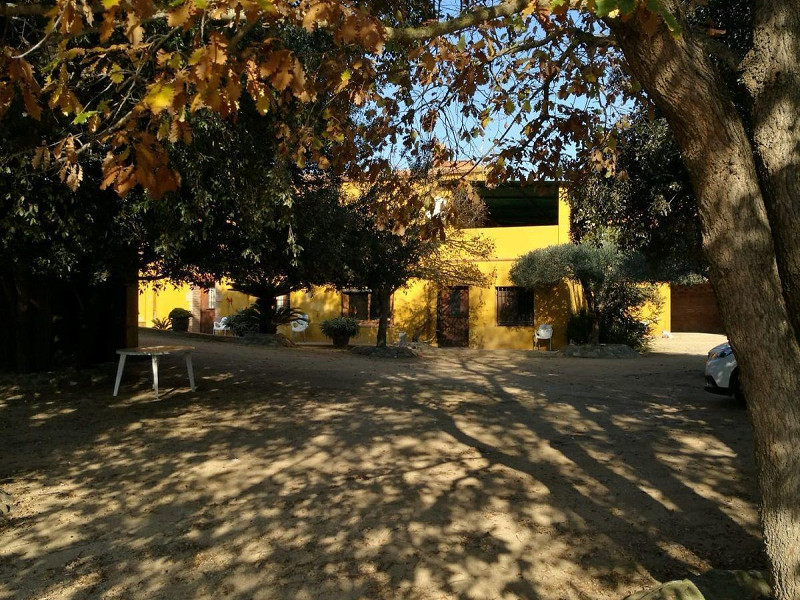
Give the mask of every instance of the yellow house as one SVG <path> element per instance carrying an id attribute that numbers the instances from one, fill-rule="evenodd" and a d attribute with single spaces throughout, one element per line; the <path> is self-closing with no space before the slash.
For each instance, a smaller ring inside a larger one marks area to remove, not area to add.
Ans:
<path id="1" fill-rule="evenodd" d="M 487 287 L 454 287 L 441 289 L 428 281 L 414 280 L 393 295 L 388 343 L 395 343 L 402 333 L 408 341 L 425 341 L 436 345 L 494 349 L 499 348 L 532 349 L 536 325 L 547 323 L 553 326 L 553 350 L 567 344 L 566 327 L 570 314 L 579 310 L 584 303 L 579 287 L 566 280 L 552 289 L 533 292 L 514 286 L 509 277 L 510 269 L 518 258 L 531 250 L 569 242 L 569 210 L 565 189 L 555 182 L 544 182 L 534 185 L 507 184 L 492 188 L 479 185 L 479 191 L 488 209 L 485 226 L 466 232 L 483 235 L 494 242 L 494 254 L 486 261 L 477 263 L 490 282 Z M 361 320 L 361 332 L 350 343 L 367 344 L 376 342 L 377 325 L 370 290 L 338 290 L 318 286 L 310 290 L 294 292 L 279 301 L 308 314 L 309 326 L 304 332 L 293 332 L 289 325 L 281 327 L 281 332 L 298 342 L 327 342 L 320 329 L 321 321 L 341 315 L 355 316 Z M 152 326 L 154 317 L 165 318 L 173 307 L 181 307 L 193 311 L 191 331 L 213 333 L 213 321 L 232 314 L 255 300 L 233 290 L 223 282 L 208 290 L 192 289 L 187 286 L 157 290 L 148 285 L 140 289 L 139 326 Z M 668 284 L 660 287 L 663 303 L 659 310 L 648 315 L 653 333 L 670 330 L 670 297 Z"/>

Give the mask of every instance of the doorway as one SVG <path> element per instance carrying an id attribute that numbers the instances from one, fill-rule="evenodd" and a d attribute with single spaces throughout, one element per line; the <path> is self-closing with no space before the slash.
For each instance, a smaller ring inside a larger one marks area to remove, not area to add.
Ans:
<path id="1" fill-rule="evenodd" d="M 469 289 L 466 285 L 440 288 L 437 300 L 437 344 L 441 347 L 469 347 Z"/>

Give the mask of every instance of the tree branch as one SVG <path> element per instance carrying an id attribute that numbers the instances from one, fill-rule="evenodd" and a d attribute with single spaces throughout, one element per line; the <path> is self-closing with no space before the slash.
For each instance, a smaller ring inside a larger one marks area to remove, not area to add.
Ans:
<path id="1" fill-rule="evenodd" d="M 493 6 L 478 8 L 465 12 L 454 18 L 417 27 L 401 28 L 385 28 L 385 36 L 387 40 L 402 43 L 424 40 L 456 32 L 476 25 L 485 22 L 504 17 L 512 16 L 520 12 L 532 4 L 544 4 L 533 0 L 505 0 Z M 549 5 L 549 0 L 545 3 Z"/>
<path id="2" fill-rule="evenodd" d="M 425 40 L 457 32 L 490 21 L 500 18 L 508 17 L 518 14 L 531 7 L 535 10 L 547 14 L 552 10 L 552 0 L 505 0 L 492 6 L 476 8 L 462 13 L 457 17 L 416 27 L 398 28 L 385 27 L 384 32 L 386 40 L 401 43 L 407 43 Z M 569 8 L 580 8 L 581 0 L 565 0 Z"/>

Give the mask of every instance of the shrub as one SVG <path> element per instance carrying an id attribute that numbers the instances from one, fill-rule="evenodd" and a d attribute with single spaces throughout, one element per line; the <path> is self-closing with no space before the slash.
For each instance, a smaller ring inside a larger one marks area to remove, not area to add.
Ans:
<path id="1" fill-rule="evenodd" d="M 281 307 L 276 309 L 272 317 L 273 326 L 277 326 L 290 324 L 295 321 L 301 320 L 306 321 L 308 317 L 304 317 L 305 313 L 301 310 L 296 308 Z"/>
<path id="2" fill-rule="evenodd" d="M 594 320 L 593 315 L 592 317 L 584 307 L 577 313 L 572 313 L 569 318 L 566 331 L 567 337 L 569 341 L 580 345 L 591 343 L 592 328 Z"/>
<path id="3" fill-rule="evenodd" d="M 254 306 L 250 306 L 236 312 L 236 313 L 228 317 L 227 324 L 228 328 L 232 331 L 235 336 L 243 336 L 249 333 L 258 333 L 260 320 L 258 309 Z"/>
<path id="4" fill-rule="evenodd" d="M 642 310 L 645 305 L 649 305 L 658 313 L 661 307 L 661 301 L 655 285 L 649 284 L 635 283 L 625 280 L 615 279 L 607 282 L 601 292 L 599 299 L 602 304 L 603 310 L 600 317 L 600 342 L 605 343 L 615 343 L 628 345 L 640 351 L 646 350 L 651 338 L 649 324 L 642 320 Z"/>
<path id="5" fill-rule="evenodd" d="M 352 337 L 358 334 L 359 328 L 359 324 L 357 319 L 352 317 L 346 317 L 342 316 L 326 320 L 321 323 L 321 330 L 324 335 L 332 339 L 339 337 Z"/>
<path id="6" fill-rule="evenodd" d="M 152 318 L 152 325 L 153 329 L 160 330 L 169 330 L 171 327 L 171 320 L 169 317 L 162 319 L 156 317 Z"/>
<path id="7" fill-rule="evenodd" d="M 168 318 L 172 321 L 179 319 L 187 319 L 192 317 L 192 313 L 186 309 L 180 308 L 175 308 L 170 311 Z"/>
<path id="8" fill-rule="evenodd" d="M 659 297 L 654 285 L 642 283 L 645 275 L 642 256 L 635 252 L 626 252 L 609 243 L 598 245 L 584 243 L 558 245 L 535 250 L 523 256 L 513 265 L 510 275 L 515 284 L 526 288 L 549 287 L 557 284 L 565 278 L 580 284 L 589 310 L 571 316 L 568 325 L 567 337 L 578 343 L 617 343 L 629 345 L 639 350 L 645 349 L 649 341 L 649 326 L 642 321 L 642 308 L 649 303 L 655 311 L 659 310 Z M 597 319 L 596 326 L 593 331 L 593 317 Z"/>

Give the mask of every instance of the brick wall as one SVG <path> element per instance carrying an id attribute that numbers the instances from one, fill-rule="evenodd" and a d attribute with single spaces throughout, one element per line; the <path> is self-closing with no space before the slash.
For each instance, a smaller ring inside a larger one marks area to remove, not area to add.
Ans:
<path id="1" fill-rule="evenodd" d="M 671 285 L 671 321 L 672 331 L 679 332 L 725 333 L 717 305 L 716 297 L 710 282 L 688 286 Z"/>

